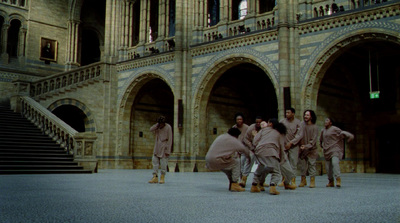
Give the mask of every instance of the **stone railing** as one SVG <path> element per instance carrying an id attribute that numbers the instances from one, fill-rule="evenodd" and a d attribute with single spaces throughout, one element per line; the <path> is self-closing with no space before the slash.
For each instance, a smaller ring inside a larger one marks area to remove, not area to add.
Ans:
<path id="1" fill-rule="evenodd" d="M 400 15 L 400 6 L 399 1 L 396 2 L 392 1 L 375 7 L 367 8 L 363 10 L 354 11 L 350 13 L 338 13 L 337 16 L 326 17 L 316 20 L 310 20 L 303 22 L 299 24 L 299 35 L 332 29 L 338 27 L 345 26 L 373 21 L 396 16 Z"/>
<path id="2" fill-rule="evenodd" d="M 34 98 L 44 96 L 53 93 L 58 92 L 63 89 L 66 89 L 76 87 L 87 84 L 91 84 L 103 80 L 107 80 L 110 78 L 106 76 L 106 70 L 109 65 L 102 62 L 98 62 L 90 65 L 81 67 L 73 70 L 60 73 L 41 79 L 30 84 L 30 90 L 29 95 Z"/>
<path id="3" fill-rule="evenodd" d="M 37 102 L 31 98 L 27 96 L 23 96 L 20 98 L 21 102 L 21 114 L 38 127 L 42 132 L 50 137 L 62 147 L 65 149 L 66 153 L 71 154 L 76 154 L 77 147 L 77 143 L 74 137 L 78 132 L 56 116 L 52 113 L 46 109 Z"/>
<path id="4" fill-rule="evenodd" d="M 270 11 L 272 12 L 265 13 L 258 15 L 254 18 L 245 19 L 232 21 L 227 24 L 218 24 L 215 26 L 204 28 L 203 35 L 203 42 L 208 42 L 213 41 L 224 38 L 236 36 L 255 31 L 262 30 L 271 30 L 275 25 L 275 11 Z"/>
<path id="5" fill-rule="evenodd" d="M 95 133 L 87 132 L 89 133 L 80 133 L 78 132 L 56 116 L 33 99 L 27 96 L 19 96 L 20 102 L 19 110 L 21 114 L 37 126 L 41 130 L 43 134 L 47 135 L 60 145 L 65 150 L 66 154 L 72 154 L 75 160 L 86 169 L 89 169 L 93 171 L 97 171 L 96 148 L 96 141 L 97 137 Z"/>

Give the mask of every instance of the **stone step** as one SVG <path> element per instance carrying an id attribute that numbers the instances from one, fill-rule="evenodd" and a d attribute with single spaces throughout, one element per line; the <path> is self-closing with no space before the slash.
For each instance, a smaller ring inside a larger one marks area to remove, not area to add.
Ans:
<path id="1" fill-rule="evenodd" d="M 0 170 L 0 174 L 4 175 L 5 174 L 90 174 L 93 172 L 89 170 L 83 170 L 85 169 L 79 170 L 71 170 L 53 169 L 40 169 L 36 170 L 26 169 L 22 169 L 20 170 Z"/>
<path id="2" fill-rule="evenodd" d="M 55 169 L 59 170 L 61 169 L 66 170 L 64 169 L 69 169 L 74 170 L 72 169 L 80 170 L 84 168 L 80 166 L 66 165 L 4 165 L 0 164 L 0 170 L 38 170 Z"/>

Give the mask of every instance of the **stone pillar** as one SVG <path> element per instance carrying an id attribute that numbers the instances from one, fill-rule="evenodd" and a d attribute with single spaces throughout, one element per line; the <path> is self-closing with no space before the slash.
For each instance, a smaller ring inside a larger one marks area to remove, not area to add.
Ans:
<path id="1" fill-rule="evenodd" d="M 18 53 L 17 53 L 19 65 L 22 66 L 26 65 L 25 64 L 25 47 L 26 37 L 27 29 L 25 28 L 21 28 L 19 32 L 18 49 Z"/>
<path id="2" fill-rule="evenodd" d="M 128 59 L 128 56 L 126 51 L 128 47 L 131 43 L 131 39 L 130 38 L 132 34 L 131 22 L 132 20 L 132 4 L 126 0 L 124 0 L 121 4 L 121 11 L 122 15 L 120 16 L 121 18 L 121 22 L 119 25 L 121 31 L 120 32 L 120 37 L 119 35 L 120 40 L 119 49 L 118 47 L 119 55 L 119 61 L 122 61 Z"/>
<path id="3" fill-rule="evenodd" d="M 117 54 L 118 50 L 119 42 L 120 29 L 119 29 L 121 22 L 120 12 L 120 8 L 121 2 L 118 0 L 106 0 L 106 11 L 105 26 L 104 51 L 104 55 L 101 61 L 104 62 L 113 64 L 117 62 Z"/>
<path id="4" fill-rule="evenodd" d="M 166 43 L 165 40 L 168 34 L 167 29 L 169 21 L 168 19 L 169 17 L 169 13 L 167 12 L 167 8 L 169 7 L 166 7 L 168 0 L 159 0 L 158 22 L 158 28 L 157 33 L 158 31 L 158 36 L 156 40 L 156 48 L 160 50 L 160 52 L 162 52 L 166 51 L 167 48 L 165 47 L 164 43 Z"/>
<path id="5" fill-rule="evenodd" d="M 279 54 L 279 69 L 280 83 L 278 95 L 278 116 L 281 117 L 284 115 L 284 104 L 283 87 L 290 87 L 290 64 L 289 59 L 290 61 L 289 43 L 290 39 L 289 37 L 289 33 L 288 14 L 290 5 L 289 4 L 289 0 L 278 1 L 278 16 L 279 18 L 277 26 L 278 28 Z"/>
<path id="6" fill-rule="evenodd" d="M 7 53 L 7 48 L 8 34 L 8 30 L 10 26 L 10 24 L 4 23 L 2 29 L 2 34 L 1 41 L 2 39 L 1 45 L 2 43 L 1 54 L 1 62 L 4 64 L 8 64 L 9 55 Z"/>
<path id="7" fill-rule="evenodd" d="M 229 0 L 220 0 L 220 22 L 223 23 L 228 23 L 231 18 L 231 17 L 230 13 Z"/>
<path id="8" fill-rule="evenodd" d="M 148 41 L 146 40 L 147 34 L 147 1 L 145 0 L 141 0 L 141 4 L 140 23 L 140 29 L 139 44 L 142 45 Z"/>
<path id="9" fill-rule="evenodd" d="M 10 108 L 15 112 L 21 112 L 22 106 L 21 108 L 20 97 L 23 96 L 29 96 L 30 94 L 30 90 L 31 82 L 22 80 L 15 80 L 14 82 L 13 80 L 14 87 L 15 85 L 14 91 L 10 98 Z"/>
<path id="10" fill-rule="evenodd" d="M 78 62 L 78 40 L 79 36 L 78 35 L 79 31 L 79 27 L 80 21 L 74 20 L 69 20 L 68 23 L 68 33 L 67 54 L 66 63 L 65 67 L 67 71 L 80 66 Z"/>
<path id="11" fill-rule="evenodd" d="M 259 0 L 247 0 L 247 17 L 252 17 L 257 15 L 257 4 L 258 6 L 257 1 Z"/>

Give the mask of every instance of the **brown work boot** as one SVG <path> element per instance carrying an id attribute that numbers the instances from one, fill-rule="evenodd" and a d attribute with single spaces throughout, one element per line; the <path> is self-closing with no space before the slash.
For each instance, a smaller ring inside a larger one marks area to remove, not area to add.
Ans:
<path id="1" fill-rule="evenodd" d="M 241 192 L 245 191 L 245 189 L 241 187 L 238 183 L 233 183 L 232 182 L 230 191 L 237 192 Z"/>
<path id="2" fill-rule="evenodd" d="M 250 192 L 253 193 L 257 193 L 261 192 L 260 188 L 259 188 L 258 184 L 254 183 L 253 182 L 251 188 Z"/>
<path id="3" fill-rule="evenodd" d="M 261 191 L 265 191 L 265 189 L 263 185 L 259 184 L 257 186 L 260 190 Z"/>
<path id="4" fill-rule="evenodd" d="M 341 187 L 341 179 L 342 178 L 338 177 L 336 179 L 336 187 Z"/>
<path id="5" fill-rule="evenodd" d="M 288 184 L 284 183 L 284 186 L 285 190 L 289 190 L 287 189 L 292 190 L 294 190 L 298 187 L 294 184 Z"/>
<path id="6" fill-rule="evenodd" d="M 311 177 L 310 178 L 310 186 L 308 187 L 312 188 L 315 188 L 315 177 L 313 176 Z"/>
<path id="7" fill-rule="evenodd" d="M 269 192 L 271 195 L 279 195 L 280 193 L 280 192 L 276 190 L 276 186 L 274 185 L 270 185 Z"/>
<path id="8" fill-rule="evenodd" d="M 291 184 L 296 186 L 297 188 L 296 183 L 296 177 L 293 177 L 291 181 Z"/>
<path id="9" fill-rule="evenodd" d="M 269 184 L 265 183 L 263 183 L 263 187 L 269 187 Z"/>
<path id="10" fill-rule="evenodd" d="M 241 181 L 239 184 L 241 187 L 245 188 L 247 180 L 247 176 L 242 176 Z"/>
<path id="11" fill-rule="evenodd" d="M 162 174 L 160 178 L 160 180 L 159 184 L 164 184 L 165 182 L 165 174 Z"/>
<path id="12" fill-rule="evenodd" d="M 329 179 L 329 181 L 327 185 L 325 186 L 328 187 L 334 187 L 335 185 L 334 184 L 334 180 L 333 179 Z"/>
<path id="13" fill-rule="evenodd" d="M 306 177 L 305 176 L 301 176 L 301 181 L 299 185 L 299 187 L 303 187 L 307 185 Z"/>
<path id="14" fill-rule="evenodd" d="M 285 177 L 282 177 L 282 181 L 280 182 L 278 186 L 280 187 L 284 186 L 284 183 Z"/>
<path id="15" fill-rule="evenodd" d="M 158 183 L 158 178 L 157 174 L 153 174 L 153 178 L 147 183 Z"/>

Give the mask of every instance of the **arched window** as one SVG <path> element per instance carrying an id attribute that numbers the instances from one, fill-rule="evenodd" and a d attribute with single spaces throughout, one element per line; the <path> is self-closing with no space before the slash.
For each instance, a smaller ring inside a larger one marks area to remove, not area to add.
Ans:
<path id="1" fill-rule="evenodd" d="M 19 20 L 15 19 L 11 21 L 9 30 L 8 31 L 7 54 L 8 52 L 9 57 L 17 57 L 18 55 L 18 49 L 19 31 L 21 26 L 21 22 Z"/>
<path id="2" fill-rule="evenodd" d="M 259 12 L 260 14 L 263 13 L 272 11 L 276 4 L 276 1 L 274 0 L 259 0 Z"/>
<path id="3" fill-rule="evenodd" d="M 138 44 L 139 42 L 140 24 L 140 12 L 141 8 L 140 5 L 140 1 L 136 1 L 133 6 L 133 10 L 134 12 L 132 18 L 132 41 L 132 46 L 134 46 Z"/>
<path id="4" fill-rule="evenodd" d="M 239 5 L 239 19 L 244 19 L 247 14 L 247 0 L 242 0 Z"/>
<path id="5" fill-rule="evenodd" d="M 149 37 L 149 42 L 155 41 L 157 39 L 158 35 L 158 18 L 159 10 L 159 1 L 157 0 L 151 0 L 150 3 L 150 24 L 148 33 Z"/>
<path id="6" fill-rule="evenodd" d="M 208 18 L 208 26 L 212 26 L 216 25 L 219 21 L 220 19 L 220 15 L 219 10 L 220 4 L 219 0 L 208 0 L 208 14 L 207 12 Z"/>
<path id="7" fill-rule="evenodd" d="M 2 43 L 2 37 L 3 33 L 2 35 L 3 27 L 4 19 L 1 15 L 0 18 L 0 53 L 1 53 L 3 48 Z"/>
<path id="8" fill-rule="evenodd" d="M 176 1 L 174 0 L 169 0 L 169 31 L 168 36 L 170 36 L 170 37 L 175 35 L 175 15 Z"/>

